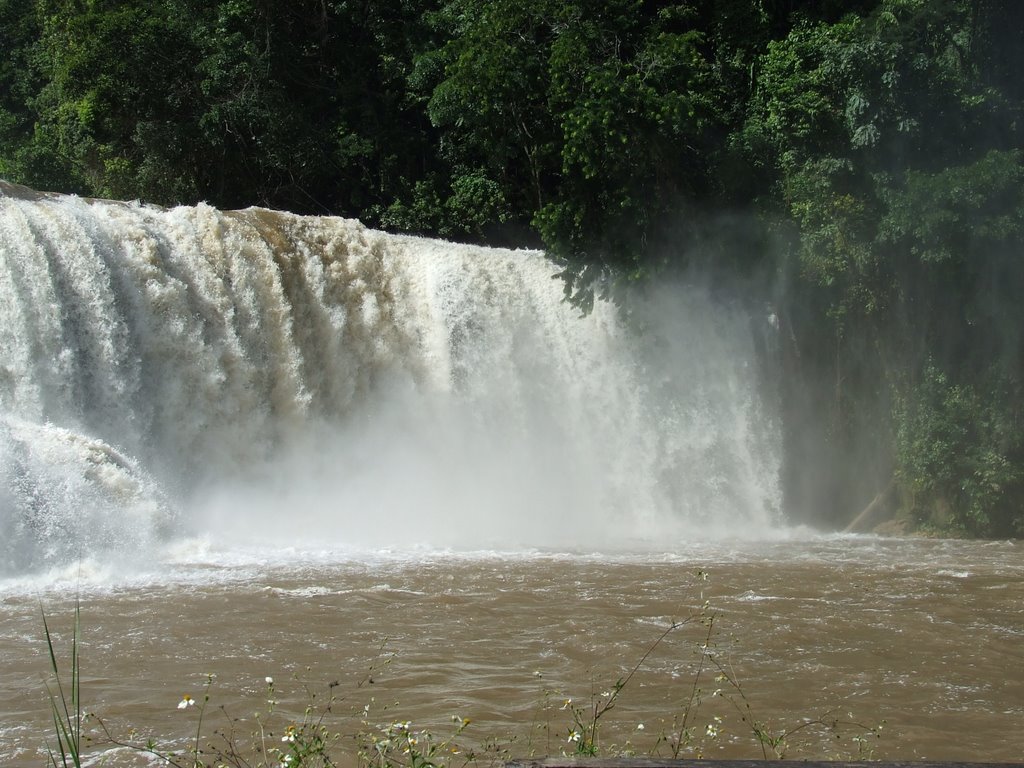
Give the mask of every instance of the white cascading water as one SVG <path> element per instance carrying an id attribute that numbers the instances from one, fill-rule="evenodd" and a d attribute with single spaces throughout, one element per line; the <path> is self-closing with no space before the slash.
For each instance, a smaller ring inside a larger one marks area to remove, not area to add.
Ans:
<path id="1" fill-rule="evenodd" d="M 205 205 L 171 209 L 43 195 L 2 184 L 0 191 L 0 543 L 0 576 L 50 568 L 85 557 L 151 562 L 164 546 L 184 537 L 205 535 L 222 547 L 261 545 L 331 548 L 573 549 L 672 548 L 674 541 L 768 532 L 778 521 L 778 435 L 772 412 L 759 398 L 751 320 L 740 308 L 714 301 L 698 287 L 678 287 L 633 303 L 630 317 L 600 301 L 586 318 L 564 302 L 554 266 L 538 252 L 486 249 L 381 233 L 339 218 L 304 217 L 258 209 L 224 213 Z"/>

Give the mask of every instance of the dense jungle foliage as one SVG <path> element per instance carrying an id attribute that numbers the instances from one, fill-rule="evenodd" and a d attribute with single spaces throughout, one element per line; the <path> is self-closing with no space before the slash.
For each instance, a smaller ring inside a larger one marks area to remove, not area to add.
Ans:
<path id="1" fill-rule="evenodd" d="M 1024 534 L 1024 338 L 1024 5 L 1016 0 L 21 0 L 0 0 L 0 177 L 42 189 L 169 204 L 206 200 L 220 207 L 258 205 L 359 217 L 371 226 L 495 244 L 541 245 L 562 262 L 567 295 L 586 309 L 594 294 L 691 266 L 747 277 L 779 327 L 774 345 L 787 435 L 786 489 L 794 516 L 842 525 L 878 492 L 917 524 L 986 537 Z"/>

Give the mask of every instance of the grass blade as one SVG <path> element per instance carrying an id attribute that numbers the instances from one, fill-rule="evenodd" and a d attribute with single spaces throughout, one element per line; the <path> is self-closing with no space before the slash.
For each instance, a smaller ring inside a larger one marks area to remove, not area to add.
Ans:
<path id="1" fill-rule="evenodd" d="M 72 639 L 71 678 L 70 704 L 62 684 L 51 632 L 44 611 L 42 617 L 50 664 L 57 693 L 47 684 L 47 690 L 51 705 L 51 711 L 60 759 L 58 764 L 57 756 L 52 749 L 48 749 L 51 764 L 57 768 L 81 767 L 81 731 L 82 717 L 80 697 L 80 669 L 78 653 L 78 642 L 80 630 L 80 604 L 76 602 L 74 631 Z"/>

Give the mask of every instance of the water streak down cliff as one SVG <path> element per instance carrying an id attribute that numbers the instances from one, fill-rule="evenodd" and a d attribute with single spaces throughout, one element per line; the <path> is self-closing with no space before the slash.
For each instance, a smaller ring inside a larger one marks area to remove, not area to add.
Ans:
<path id="1" fill-rule="evenodd" d="M 564 302 L 555 267 L 538 252 L 487 249 L 379 233 L 347 219 L 297 216 L 255 208 L 225 213 L 204 205 L 171 209 L 35 194 L 5 186 L 0 191 L 0 549 L 11 570 L 34 568 L 84 555 L 148 551 L 180 534 L 214 531 L 217 536 L 373 546 L 536 547 L 669 546 L 673 537 L 768 530 L 778 518 L 778 438 L 772 412 L 759 397 L 751 325 L 745 312 L 689 286 L 637 303 L 629 316 L 603 301 L 585 318 Z"/>

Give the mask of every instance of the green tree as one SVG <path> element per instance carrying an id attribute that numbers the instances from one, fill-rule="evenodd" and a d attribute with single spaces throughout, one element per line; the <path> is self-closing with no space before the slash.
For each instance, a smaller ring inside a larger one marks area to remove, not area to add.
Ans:
<path id="1" fill-rule="evenodd" d="M 406 94 L 414 56 L 427 38 L 424 16 L 431 4 L 409 0 L 353 3 L 306 0 L 281 6 L 264 0 L 221 0 L 212 4 L 191 0 L 121 1 L 40 0 L 31 4 L 5 3 L 0 9 L 12 56 L 0 75 L 8 86 L 0 108 L 0 129 L 9 140 L 1 152 L 4 173 L 36 186 L 162 203 L 208 201 L 230 207 L 256 203 L 306 212 L 337 212 L 369 218 L 415 180 L 432 158 L 430 125 L 420 104 Z"/>
<path id="2" fill-rule="evenodd" d="M 1004 423 L 1014 410 L 1021 356 L 1018 341 L 1004 332 L 1020 323 L 1015 304 L 1003 300 L 993 276 L 1006 286 L 1020 287 L 1020 268 L 1014 261 L 1024 242 L 1020 221 L 1019 93 L 1001 88 L 1009 55 L 995 43 L 998 24 L 1014 17 L 1001 3 L 982 4 L 945 0 L 884 0 L 868 16 L 848 15 L 836 23 L 802 21 L 782 40 L 772 42 L 759 64 L 758 86 L 744 129 L 734 139 L 777 185 L 766 199 L 777 213 L 796 222 L 802 281 L 796 289 L 800 301 L 821 304 L 831 323 L 802 329 L 804 349 L 813 359 L 830 360 L 828 415 L 823 417 L 836 458 L 835 464 L 883 438 L 871 470 L 880 484 L 893 468 L 905 479 L 920 477 L 909 468 L 926 466 L 911 454 L 928 441 L 901 439 L 897 449 L 886 434 L 908 434 L 907 420 L 922 412 L 915 402 L 928 359 L 958 392 L 988 392 Z M 953 518 L 963 527 L 981 532 L 980 520 L 1006 500 L 977 494 L 950 501 Z M 964 408 L 935 407 L 929 413 L 963 414 Z M 920 438 L 923 424 L 938 424 L 936 416 L 909 430 Z M 850 460 L 851 472 L 864 473 L 865 466 Z M 988 375 L 994 365 L 1004 373 L 1002 379 Z M 984 431 L 968 433 L 982 445 Z"/>
<path id="3" fill-rule="evenodd" d="M 43 57 L 39 43 L 41 31 L 34 5 L 18 0 L 0 0 L 0 48 L 5 54 L 0 63 L 0 171 L 0 178 L 22 183 L 43 182 L 44 188 L 61 188 L 69 185 L 66 176 L 35 143 L 35 114 L 30 104 L 45 82 L 41 67 Z"/>
<path id="4" fill-rule="evenodd" d="M 710 190 L 707 156 L 713 149 L 714 108 L 708 96 L 711 69 L 703 51 L 704 36 L 696 24 L 696 14 L 685 4 L 669 4 L 654 12 L 635 2 L 604 3 L 596 10 L 570 18 L 553 47 L 550 63 L 552 85 L 550 100 L 559 123 L 561 172 L 552 200 L 539 210 L 536 220 L 544 239 L 569 261 L 567 289 L 585 291 L 597 265 L 638 277 L 654 259 L 667 260 L 677 255 L 672 243 L 687 226 L 694 204 Z"/>
<path id="5" fill-rule="evenodd" d="M 45 84 L 29 102 L 39 120 L 34 142 L 64 167 L 71 182 L 90 194 L 120 198 L 142 197 L 159 203 L 196 198 L 197 161 L 191 150 L 196 133 L 188 131 L 187 120 L 195 112 L 194 87 L 179 74 L 193 72 L 199 57 L 190 29 L 199 10 L 184 0 L 172 0 L 151 4 L 115 3 L 80 3 L 73 0 L 39 0 L 37 10 L 41 31 L 40 55 L 45 62 Z"/>
<path id="6" fill-rule="evenodd" d="M 476 234 L 505 225 L 519 233 L 528 227 L 533 213 L 543 205 L 557 164 L 554 123 L 547 106 L 548 88 L 547 62 L 560 4 L 550 0 L 510 3 L 452 0 L 431 18 L 444 43 L 418 57 L 416 85 L 424 99 L 428 115 L 439 132 L 439 154 L 446 167 L 433 186 L 444 218 L 437 224 L 442 232 Z"/>
<path id="7" fill-rule="evenodd" d="M 254 201 L 299 211 L 332 212 L 378 220 L 380 207 L 394 197 L 423 166 L 429 124 L 407 93 L 413 58 L 425 34 L 422 19 L 425 3 L 392 0 L 385 2 L 324 2 L 309 0 L 279 6 L 262 0 L 221 0 L 211 26 L 203 30 L 199 70 L 203 109 L 198 119 L 204 138 L 216 157 L 204 186 L 212 191 L 214 198 L 234 205 Z"/>
<path id="8" fill-rule="evenodd" d="M 708 163 L 722 137 L 707 42 L 701 26 L 708 12 L 705 3 L 645 3 L 634 0 L 558 2 L 543 0 L 512 4 L 455 0 L 446 5 L 441 16 L 451 31 L 449 42 L 426 59 L 438 74 L 428 106 L 431 119 L 441 132 L 442 149 L 451 165 L 452 178 L 471 177 L 475 189 L 487 190 L 494 221 L 532 222 L 552 254 L 564 260 L 567 293 L 584 303 L 592 299 L 593 282 L 615 274 L 640 275 L 659 258 L 664 261 L 682 229 L 687 230 L 687 213 L 713 188 Z M 456 195 L 456 183 L 438 195 Z"/>

